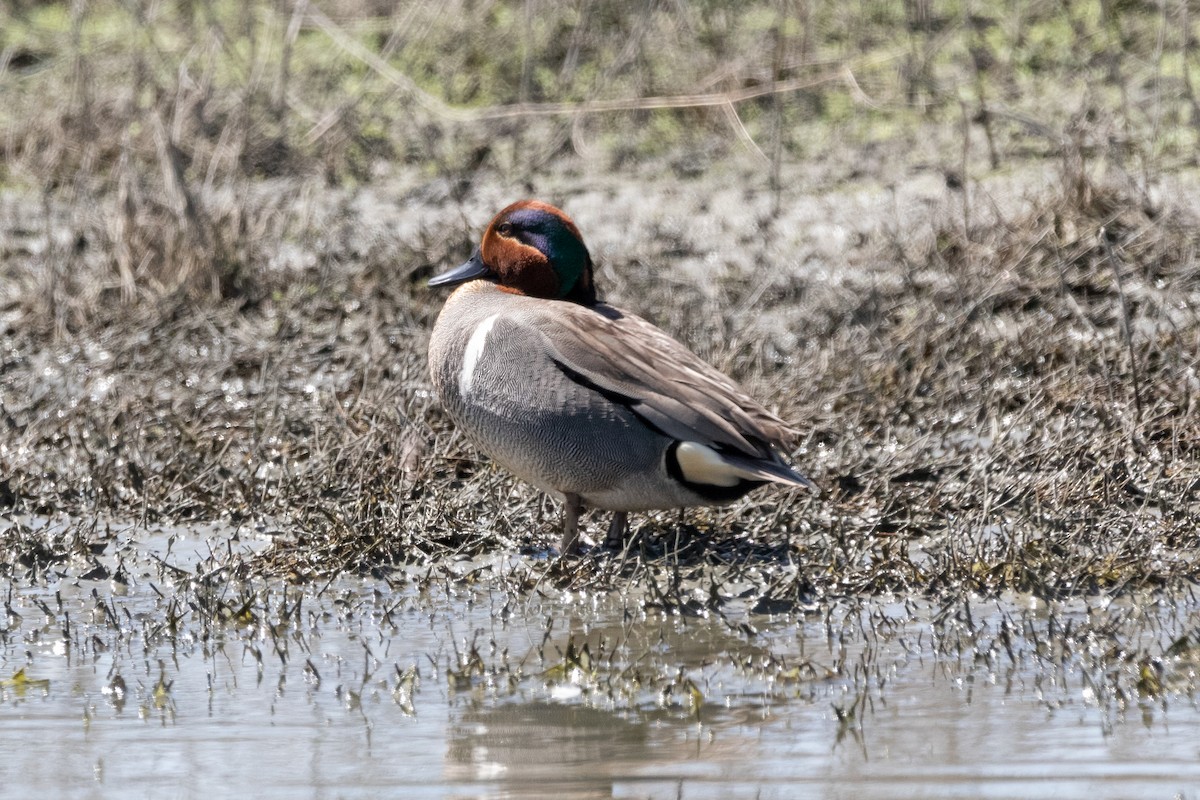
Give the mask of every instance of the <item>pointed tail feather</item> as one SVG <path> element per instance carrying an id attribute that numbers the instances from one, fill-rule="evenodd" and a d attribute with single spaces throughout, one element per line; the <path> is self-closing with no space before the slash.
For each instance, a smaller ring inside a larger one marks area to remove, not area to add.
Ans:
<path id="1" fill-rule="evenodd" d="M 818 494 L 820 490 L 811 480 L 788 465 L 781 461 L 760 459 L 725 453 L 720 453 L 719 457 L 725 462 L 737 468 L 745 478 L 753 480 L 761 480 L 805 488 Z"/>
<path id="2" fill-rule="evenodd" d="M 737 486 L 742 480 L 778 483 L 800 487 L 819 493 L 819 489 L 807 478 L 776 457 L 770 458 L 747 456 L 718 451 L 708 446 L 695 442 L 680 442 L 673 453 L 683 478 L 690 483 L 721 487 Z"/>

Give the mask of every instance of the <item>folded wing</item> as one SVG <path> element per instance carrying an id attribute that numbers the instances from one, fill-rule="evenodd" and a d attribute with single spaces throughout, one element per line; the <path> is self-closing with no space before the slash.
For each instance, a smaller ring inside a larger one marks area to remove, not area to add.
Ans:
<path id="1" fill-rule="evenodd" d="M 742 390 L 736 383 L 709 365 L 663 331 L 638 317 L 601 304 L 592 308 L 563 302 L 548 310 L 530 315 L 526 322 L 543 332 L 552 360 L 567 377 L 626 406 L 647 425 L 680 442 L 704 448 L 675 451 L 686 474 L 688 464 L 693 464 L 693 474 L 714 476 L 701 482 L 735 478 L 755 482 L 774 481 L 813 488 L 809 481 L 782 461 L 775 448 L 791 447 L 798 433 Z"/>

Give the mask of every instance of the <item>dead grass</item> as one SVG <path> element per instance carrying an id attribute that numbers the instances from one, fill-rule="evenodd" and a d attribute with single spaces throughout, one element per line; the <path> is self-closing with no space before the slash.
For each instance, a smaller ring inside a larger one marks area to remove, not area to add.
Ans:
<path id="1" fill-rule="evenodd" d="M 631 263 L 609 263 L 641 310 L 719 361 L 808 431 L 799 460 L 828 490 L 821 499 L 764 490 L 736 508 L 642 520 L 637 541 L 625 558 L 597 555 L 569 564 L 545 563 L 545 578 L 578 587 L 645 579 L 664 554 L 677 573 L 709 563 L 750 565 L 766 572 L 768 603 L 797 604 L 828 594 L 1021 590 L 1047 596 L 1182 585 L 1198 575 L 1193 531 L 1200 516 L 1200 416 L 1197 412 L 1197 226 L 1187 210 L 1095 186 L 1084 203 L 1055 189 L 1013 216 L 965 227 L 953 216 L 936 216 L 927 246 L 880 237 L 864 242 L 847 263 L 894 254 L 829 291 L 801 266 L 779 271 L 766 291 L 757 275 L 727 274 L 716 292 L 678 285 Z M 423 344 L 442 297 L 421 287 L 424 269 L 396 269 L 400 264 L 448 263 L 467 249 L 467 230 L 440 231 L 419 255 L 395 239 L 366 252 L 350 211 L 335 204 L 317 229 L 347 233 L 323 240 L 310 264 L 259 276 L 260 300 L 114 307 L 86 334 L 51 343 L 38 328 L 10 328 L 3 374 L 6 444 L 0 451 L 8 507 L 44 515 L 136 517 L 143 522 L 216 519 L 289 534 L 254 567 L 302 579 L 394 563 L 428 563 L 491 551 L 539 553 L 554 539 L 559 510 L 476 456 L 430 399 Z M 798 347 L 784 352 L 768 336 L 751 347 L 729 350 L 726 320 L 753 293 L 763 318 L 785 318 Z M 684 608 L 696 598 L 666 593 L 655 602 Z M 665 267 L 673 257 L 662 251 L 648 258 Z"/>
<path id="2" fill-rule="evenodd" d="M 304 580 L 400 562 L 428 564 L 479 552 L 543 553 L 559 511 L 476 457 L 430 399 L 423 352 L 441 298 L 421 286 L 427 274 L 467 253 L 488 208 L 543 187 L 574 212 L 607 205 L 584 232 L 606 257 L 603 278 L 614 297 L 682 337 L 808 431 L 798 459 L 828 490 L 820 499 L 764 491 L 732 509 L 646 519 L 627 557 L 544 564 L 540 578 L 575 587 L 643 583 L 664 607 L 705 606 L 686 586 L 686 572 L 716 563 L 761 571 L 765 603 L 791 608 L 825 594 L 1026 590 L 1045 596 L 1185 585 L 1197 577 L 1195 532 L 1200 513 L 1197 221 L 1186 200 L 1162 192 L 1193 187 L 1195 123 L 1188 27 L 1166 9 L 1042 7 L 1014 16 L 939 18 L 913 3 L 872 18 L 793 19 L 774 5 L 701 17 L 655 9 L 631 33 L 599 3 L 593 41 L 555 51 L 557 16 L 531 33 L 523 62 L 510 47 L 495 65 L 477 60 L 520 22 L 500 3 L 474 58 L 475 84 L 461 85 L 462 66 L 431 61 L 427 48 L 464 31 L 339 5 L 323 17 L 201 2 L 188 14 L 141 20 L 156 4 L 62 6 L 57 29 L 23 6 L 8 13 L 1 68 L 19 77 L 4 123 L 4 193 L 0 195 L 0 509 L 50 516 L 222 521 L 286 532 L 285 542 L 247 568 Z M 855 228 L 841 245 L 805 240 L 787 214 L 821 192 L 844 201 L 935 174 L 945 202 Z M 569 105 L 697 94 L 731 91 L 733 115 L 647 106 L 600 117 Z M 595 196 L 636 181 L 667 189 L 671 213 Z M 10 541 L 12 563 L 50 563 L 69 543 Z M 1054 176 L 992 195 L 984 176 L 1031 167 Z M 705 43 L 706 84 L 665 41 Z M 769 45 L 771 64 L 731 58 L 749 44 Z M 786 82 L 832 70 L 840 79 L 801 89 Z M 744 184 L 744 202 L 712 200 L 731 182 Z M 111 44 L 135 22 L 139 38 L 125 50 Z M 1061 102 L 1069 87 L 1082 88 L 1078 104 Z M 451 120 L 419 97 L 449 104 Z"/>

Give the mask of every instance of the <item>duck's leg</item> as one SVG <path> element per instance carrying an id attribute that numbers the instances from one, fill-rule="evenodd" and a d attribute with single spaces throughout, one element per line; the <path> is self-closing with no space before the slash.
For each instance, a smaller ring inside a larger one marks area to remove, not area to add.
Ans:
<path id="1" fill-rule="evenodd" d="M 628 514 L 624 511 L 617 511 L 613 513 L 605 542 L 606 547 L 612 549 L 619 549 L 623 546 L 625 534 L 627 529 Z"/>
<path id="2" fill-rule="evenodd" d="M 563 533 L 559 551 L 563 555 L 571 554 L 577 551 L 579 519 L 582 508 L 582 500 L 579 495 L 567 493 L 565 497 Z"/>

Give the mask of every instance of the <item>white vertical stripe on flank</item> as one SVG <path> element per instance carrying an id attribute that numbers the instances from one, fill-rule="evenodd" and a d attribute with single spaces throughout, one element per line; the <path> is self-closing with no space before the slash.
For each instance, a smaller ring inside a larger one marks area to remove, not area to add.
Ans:
<path id="1" fill-rule="evenodd" d="M 499 314 L 495 314 L 482 321 L 471 335 L 465 348 L 462 367 L 459 377 L 459 386 L 460 394 L 464 396 L 469 394 L 473 381 L 474 372 L 485 349 L 488 336 Z"/>

